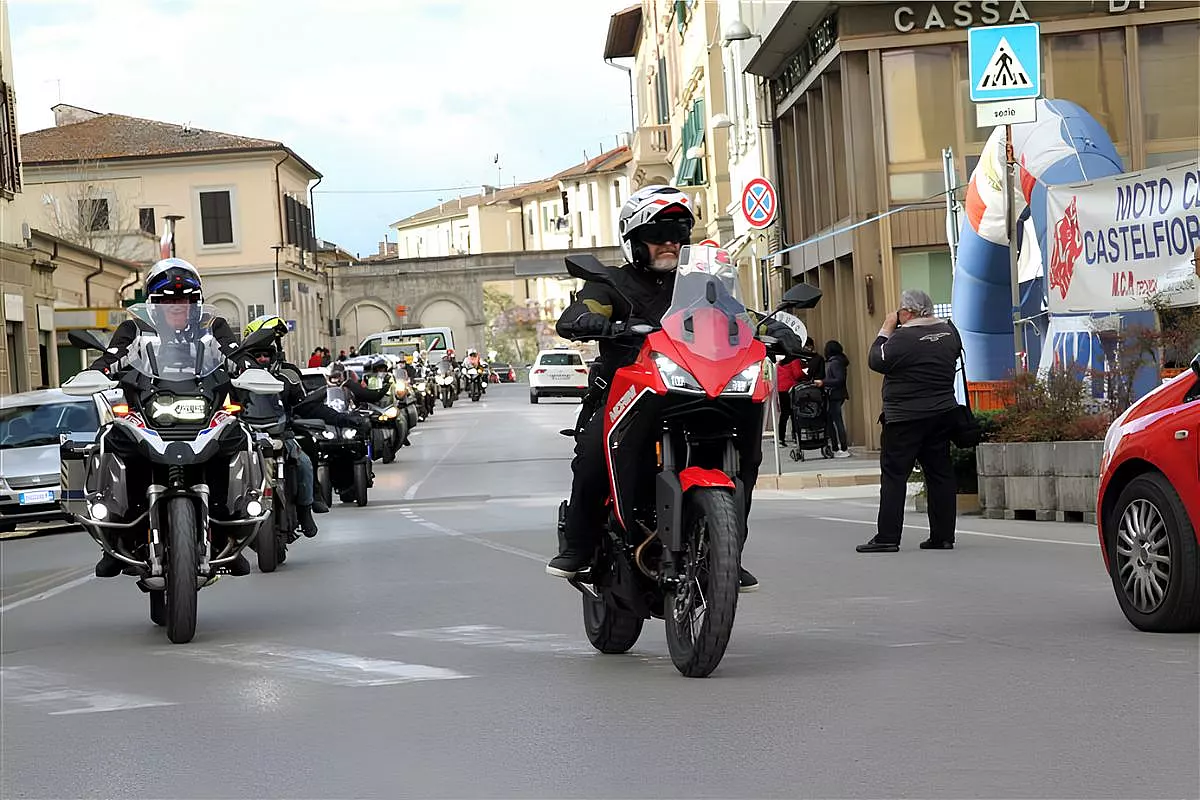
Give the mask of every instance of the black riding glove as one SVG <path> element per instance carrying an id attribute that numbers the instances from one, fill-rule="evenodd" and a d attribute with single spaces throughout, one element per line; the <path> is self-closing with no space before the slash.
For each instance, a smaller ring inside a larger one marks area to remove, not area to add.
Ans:
<path id="1" fill-rule="evenodd" d="M 600 313 L 592 312 L 587 312 L 578 316 L 573 323 L 573 327 L 576 333 L 581 336 L 608 336 L 611 332 L 611 323 L 609 319 Z"/>

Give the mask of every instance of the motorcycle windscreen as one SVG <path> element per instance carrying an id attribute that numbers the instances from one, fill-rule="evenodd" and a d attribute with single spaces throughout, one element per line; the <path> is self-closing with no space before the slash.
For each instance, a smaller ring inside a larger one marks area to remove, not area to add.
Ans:
<path id="1" fill-rule="evenodd" d="M 141 333 L 130 347 L 125 362 L 131 368 L 152 378 L 174 381 L 185 381 L 205 377 L 223 366 L 226 360 L 211 332 L 212 324 L 217 315 L 215 307 L 197 303 L 143 303 L 130 306 L 128 311 L 139 323 Z"/>
<path id="2" fill-rule="evenodd" d="M 741 368 L 754 341 L 754 328 L 749 315 L 741 299 L 736 267 L 724 251 L 709 247 L 684 247 L 682 251 L 671 304 L 663 319 L 663 330 L 681 354 L 687 354 L 687 367 L 710 396 L 718 395 Z"/>

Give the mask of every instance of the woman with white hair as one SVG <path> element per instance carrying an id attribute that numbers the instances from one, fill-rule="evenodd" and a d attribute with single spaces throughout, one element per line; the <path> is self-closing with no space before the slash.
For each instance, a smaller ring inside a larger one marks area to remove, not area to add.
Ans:
<path id="1" fill-rule="evenodd" d="M 958 403 L 954 389 L 957 360 L 962 346 L 958 331 L 948 322 L 933 315 L 933 301 L 925 291 L 908 289 L 902 293 L 899 311 L 889 314 L 869 352 L 869 368 L 884 375 L 881 450 L 881 482 L 877 534 L 856 550 L 865 553 L 898 552 L 902 531 L 907 482 L 915 463 L 919 462 L 927 484 L 930 537 L 919 545 L 921 549 L 954 549 L 956 514 L 956 490 L 950 454 L 950 439 L 956 428 Z"/>

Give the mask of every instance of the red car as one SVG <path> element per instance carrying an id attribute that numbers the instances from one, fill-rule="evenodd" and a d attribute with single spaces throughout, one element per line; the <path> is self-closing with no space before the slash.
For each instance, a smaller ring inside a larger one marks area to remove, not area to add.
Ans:
<path id="1" fill-rule="evenodd" d="M 1097 510 L 1101 549 L 1122 611 L 1137 629 L 1154 632 L 1200 631 L 1200 385 L 1200 355 L 1196 356 L 1191 370 L 1169 380 L 1138 401 L 1112 424 L 1105 439 L 1101 468 Z"/>

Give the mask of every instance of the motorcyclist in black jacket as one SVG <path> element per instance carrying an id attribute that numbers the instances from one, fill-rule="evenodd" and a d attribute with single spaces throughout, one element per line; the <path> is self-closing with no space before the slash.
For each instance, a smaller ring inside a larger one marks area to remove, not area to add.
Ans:
<path id="1" fill-rule="evenodd" d="M 290 420 L 302 415 L 297 413 L 297 407 L 304 405 L 305 396 L 299 368 L 285 360 L 282 342 L 288 331 L 286 323 L 277 315 L 263 315 L 248 323 L 243 333 L 246 337 L 263 328 L 273 330 L 274 338 L 262 346 L 248 352 L 259 367 L 267 370 L 284 384 L 284 390 L 277 396 L 254 397 L 252 402 L 267 404 L 275 409 L 271 413 L 276 416 L 280 407 Z M 296 498 L 297 518 L 304 535 L 311 538 L 317 534 L 318 528 L 312 516 L 312 512 L 323 513 L 330 509 L 314 495 L 315 470 L 312 459 L 292 436 L 285 440 L 287 462 L 296 469 Z"/>
<path id="2" fill-rule="evenodd" d="M 593 281 L 587 282 L 561 316 L 555 328 L 560 337 L 575 340 L 598 339 L 600 355 L 589 376 L 590 389 L 577 423 L 575 457 L 572 462 L 573 482 L 564 531 L 565 548 L 546 565 L 548 574 L 569 579 L 591 562 L 606 521 L 605 503 L 609 485 L 604 457 L 603 428 L 604 415 L 592 413 L 603 406 L 605 393 L 617 368 L 635 362 L 641 343 L 628 338 L 617 340 L 607 338 L 615 322 L 659 324 L 671 304 L 681 245 L 689 244 L 695 219 L 688 196 L 667 186 L 647 186 L 632 195 L 619 214 L 618 227 L 627 264 L 609 273 L 615 287 Z M 746 489 L 746 514 L 761 460 L 762 409 L 758 408 L 739 424 L 740 476 Z M 794 352 L 803 344 L 785 324 L 770 320 L 766 331 Z M 743 567 L 740 576 L 740 591 L 755 591 L 759 581 Z M 622 447 L 637 447 L 637 443 L 623 441 Z"/>

